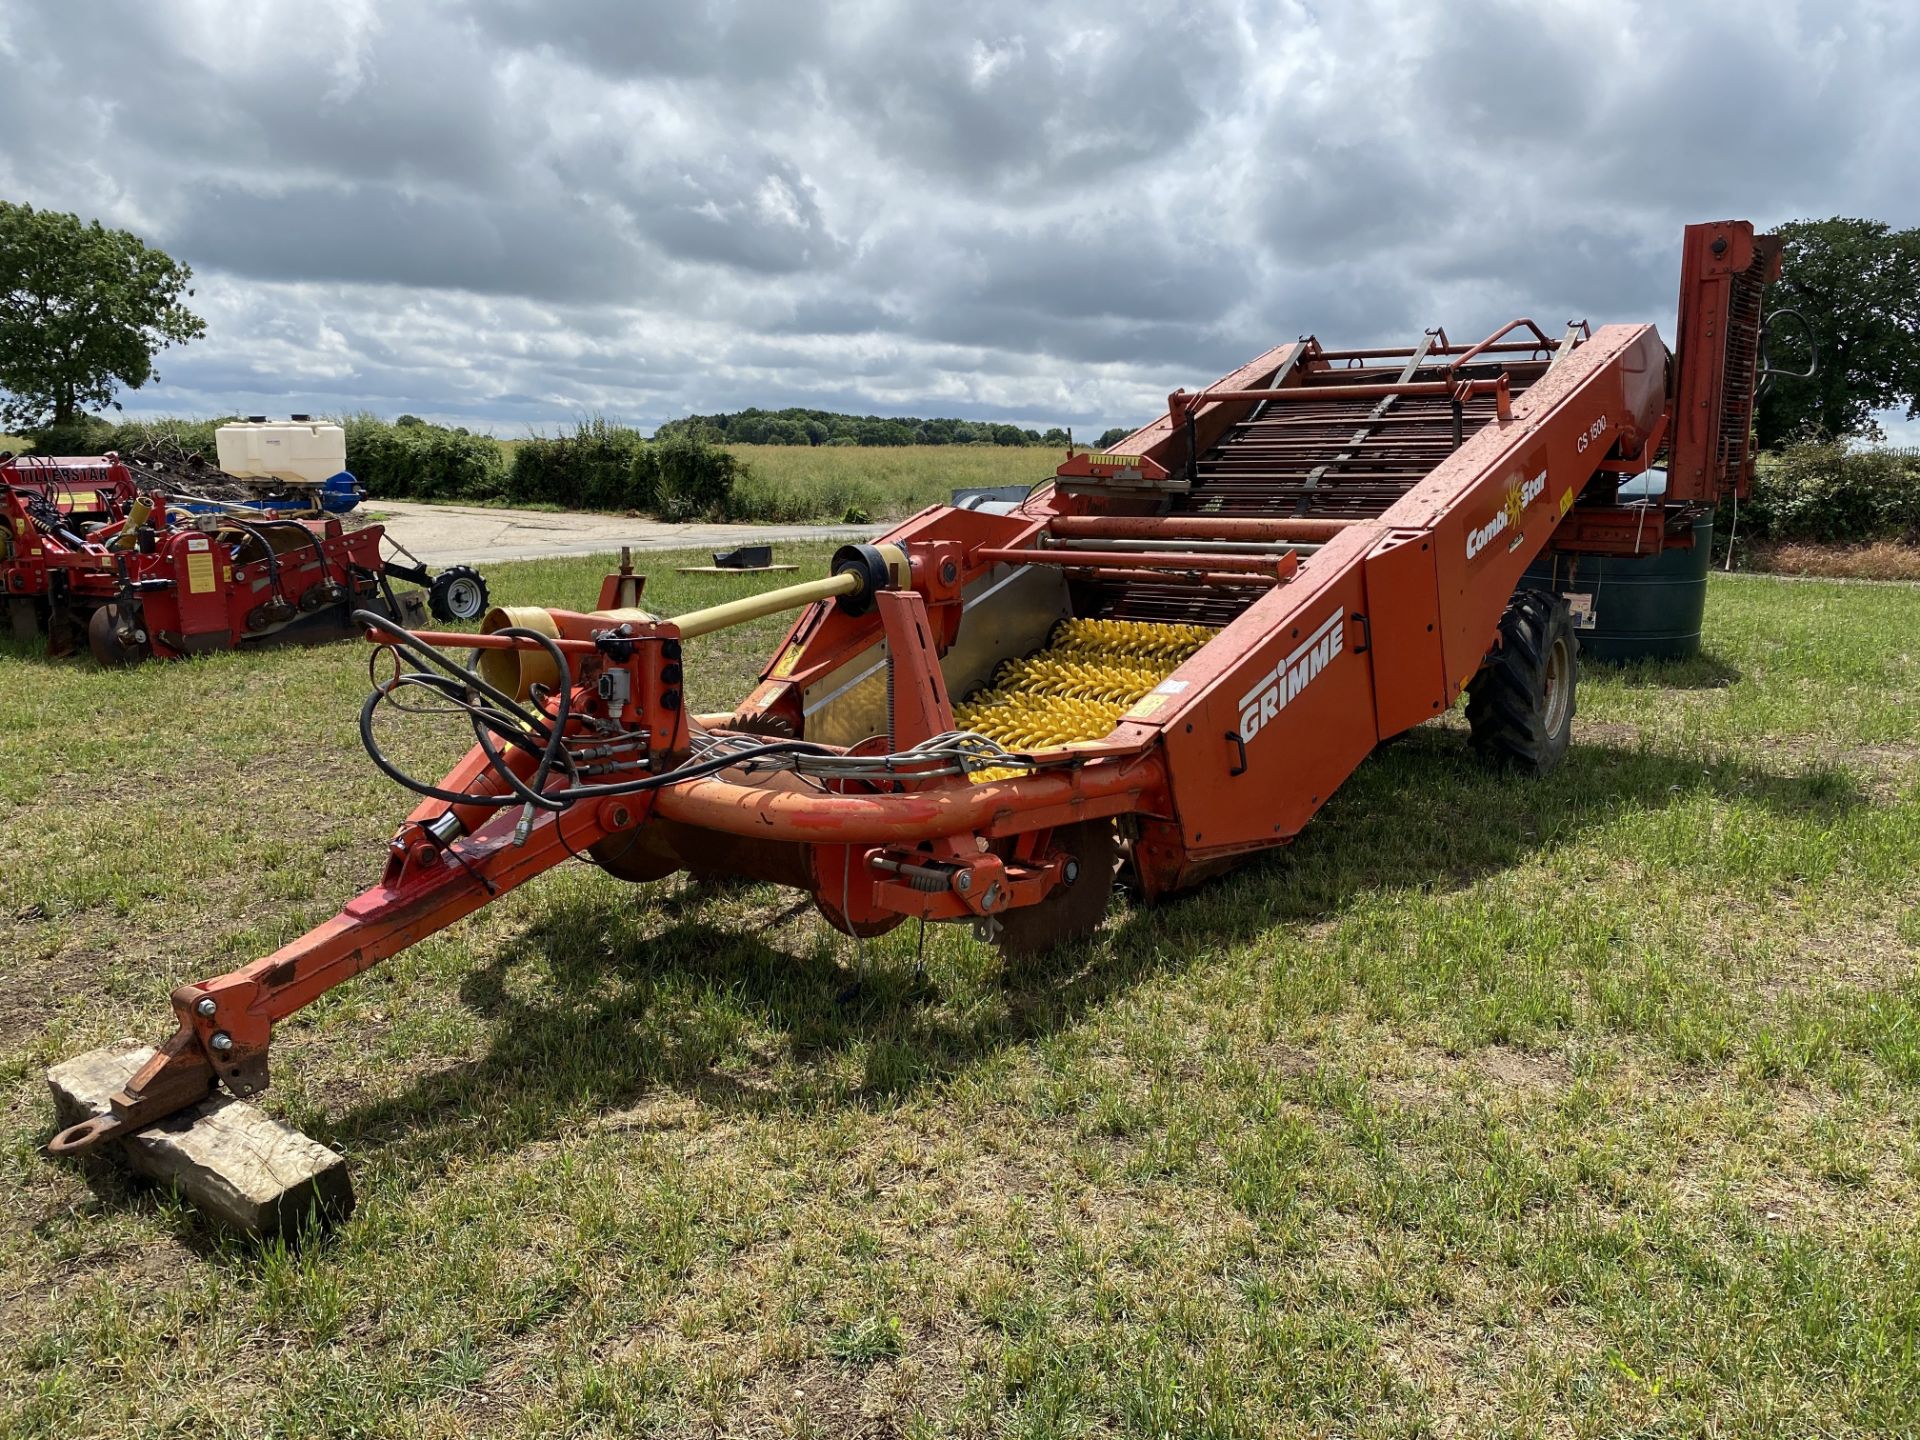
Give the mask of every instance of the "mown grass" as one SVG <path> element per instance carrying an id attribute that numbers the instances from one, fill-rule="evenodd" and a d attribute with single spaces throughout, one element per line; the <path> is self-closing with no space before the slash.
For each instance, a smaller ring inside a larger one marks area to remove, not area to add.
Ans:
<path id="1" fill-rule="evenodd" d="M 581 865 L 555 873 L 329 996 L 280 1030 L 269 1107 L 352 1157 L 361 1208 L 334 1236 L 263 1252 L 220 1239 L 164 1194 L 39 1155 L 52 1121 L 39 1073 L 49 1061 L 124 1033 L 158 1035 L 170 985 L 254 955 L 327 915 L 377 873 L 381 842 L 406 803 L 361 759 L 351 728 L 364 677 L 356 648 L 227 657 L 120 674 L 0 652 L 0 1097 L 0 1434 L 14 1435 L 388 1436 L 714 1434 L 1901 1435 L 1920 1429 L 1920 757 L 1919 590 L 1715 577 L 1703 659 L 1586 676 L 1574 750 L 1554 778 L 1530 784 L 1477 769 L 1451 716 L 1370 760 L 1290 850 L 1152 911 L 1117 904 L 1095 942 L 1014 966 L 955 930 L 931 931 L 920 981 L 911 926 L 856 950 L 777 890 L 671 881 L 636 890 Z M 775 622 L 690 647 L 696 707 L 724 704 L 772 642 Z M 599 561 L 500 567 L 495 589 L 507 603 L 590 597 Z M 661 556 L 649 598 L 669 612 L 769 581 L 677 576 Z M 451 749 L 417 736 L 397 744 L 424 770 Z"/>

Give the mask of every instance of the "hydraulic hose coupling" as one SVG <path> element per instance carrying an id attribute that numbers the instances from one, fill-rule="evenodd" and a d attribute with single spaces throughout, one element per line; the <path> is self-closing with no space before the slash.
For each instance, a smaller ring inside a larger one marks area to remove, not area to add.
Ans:
<path id="1" fill-rule="evenodd" d="M 906 553 L 895 545 L 847 544 L 836 551 L 830 566 L 833 576 L 852 575 L 856 582 L 855 589 L 839 596 L 839 603 L 850 615 L 862 615 L 872 608 L 877 592 L 908 582 Z"/>

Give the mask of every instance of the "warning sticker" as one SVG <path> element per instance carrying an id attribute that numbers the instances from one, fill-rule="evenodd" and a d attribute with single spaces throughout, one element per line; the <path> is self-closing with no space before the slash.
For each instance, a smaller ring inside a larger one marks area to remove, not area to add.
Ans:
<path id="1" fill-rule="evenodd" d="M 1563 595 L 1568 603 L 1573 625 L 1578 630 L 1591 630 L 1597 626 L 1597 616 L 1594 609 L 1594 596 L 1590 593 L 1569 593 Z"/>
<path id="2" fill-rule="evenodd" d="M 190 553 L 187 557 L 187 576 L 189 592 L 195 594 L 212 592 L 216 587 L 214 565 L 211 553 Z"/>
<path id="3" fill-rule="evenodd" d="M 1150 692 L 1133 705 L 1123 718 L 1134 719 L 1143 719 L 1150 716 L 1165 704 L 1168 697 L 1165 693 Z"/>

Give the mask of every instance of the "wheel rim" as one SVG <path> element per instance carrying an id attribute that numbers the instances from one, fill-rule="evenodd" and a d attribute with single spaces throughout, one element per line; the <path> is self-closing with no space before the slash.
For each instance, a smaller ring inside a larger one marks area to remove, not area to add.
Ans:
<path id="1" fill-rule="evenodd" d="M 1556 638 L 1550 650 L 1546 668 L 1544 689 L 1545 729 L 1549 735 L 1558 734 L 1568 719 L 1572 688 L 1572 654 L 1565 638 Z"/>
<path id="2" fill-rule="evenodd" d="M 470 579 L 463 577 L 455 579 L 447 588 L 446 595 L 447 607 L 457 619 L 470 619 L 479 613 L 482 601 L 477 583 Z"/>

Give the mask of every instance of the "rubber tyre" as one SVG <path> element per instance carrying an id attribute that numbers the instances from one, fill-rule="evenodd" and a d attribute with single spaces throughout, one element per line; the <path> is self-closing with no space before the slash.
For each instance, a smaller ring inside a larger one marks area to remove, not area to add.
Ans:
<path id="1" fill-rule="evenodd" d="M 1551 772 L 1564 757 L 1570 741 L 1578 678 L 1578 639 L 1566 601 L 1540 590 L 1519 591 L 1501 620 L 1498 646 L 1468 686 L 1467 716 L 1474 750 L 1487 763 L 1537 778 Z"/>
<path id="2" fill-rule="evenodd" d="M 488 585 L 478 571 L 469 566 L 455 565 L 440 571 L 432 580 L 429 589 L 429 607 L 434 618 L 443 622 L 468 622 L 478 619 L 487 612 L 489 598 Z"/>

